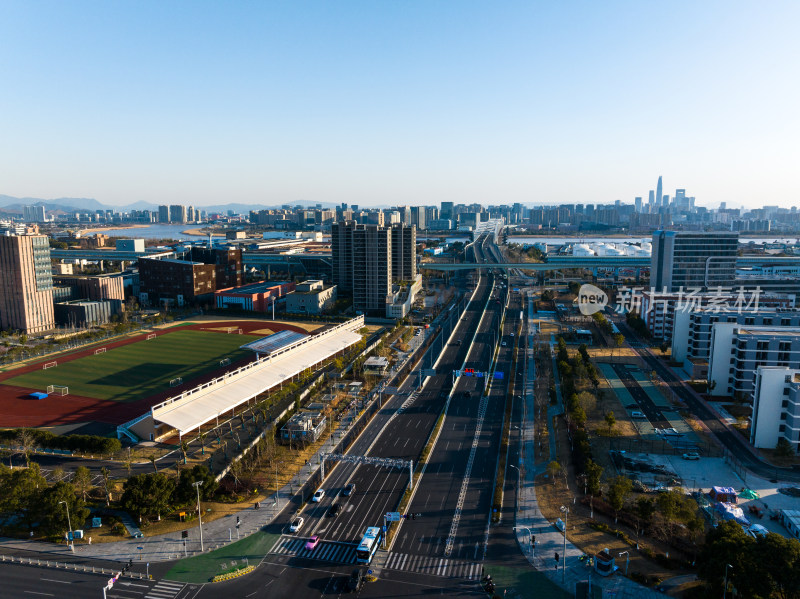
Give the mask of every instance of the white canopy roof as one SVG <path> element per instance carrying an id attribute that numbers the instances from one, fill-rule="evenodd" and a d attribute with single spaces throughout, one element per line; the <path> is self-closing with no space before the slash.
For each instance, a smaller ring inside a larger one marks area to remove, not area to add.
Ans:
<path id="1" fill-rule="evenodd" d="M 187 392 L 178 397 L 153 407 L 152 414 L 154 421 L 166 424 L 175 429 L 182 435 L 235 408 L 254 397 L 345 349 L 361 340 L 361 336 L 350 328 L 338 328 L 336 330 L 315 335 L 306 343 L 273 357 L 262 358 L 259 363 L 246 366 L 225 377 Z"/>

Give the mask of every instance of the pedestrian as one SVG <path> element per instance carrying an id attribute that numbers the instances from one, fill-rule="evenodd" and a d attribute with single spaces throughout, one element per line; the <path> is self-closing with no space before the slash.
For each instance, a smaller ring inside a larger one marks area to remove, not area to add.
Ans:
<path id="1" fill-rule="evenodd" d="M 92 543 L 92 538 L 90 535 L 88 538 L 88 544 L 91 545 Z"/>

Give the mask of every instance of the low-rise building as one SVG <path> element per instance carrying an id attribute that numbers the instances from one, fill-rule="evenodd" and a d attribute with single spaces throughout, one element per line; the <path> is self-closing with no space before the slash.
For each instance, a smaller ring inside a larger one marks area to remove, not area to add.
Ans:
<path id="1" fill-rule="evenodd" d="M 122 273 L 112 273 L 100 275 L 53 275 L 54 285 L 74 288 L 74 297 L 90 300 L 119 300 L 124 301 L 125 295 Z"/>
<path id="2" fill-rule="evenodd" d="M 117 300 L 110 300 L 90 301 L 78 300 L 54 303 L 54 312 L 56 323 L 62 326 L 68 326 L 82 328 L 94 325 L 100 325 L 108 323 L 113 315 L 117 315 L 124 311 L 124 302 Z"/>
<path id="3" fill-rule="evenodd" d="M 759 367 L 774 366 L 800 369 L 800 327 L 764 326 L 746 326 L 728 322 L 713 324 L 708 378 L 709 384 L 708 391 L 711 396 L 729 396 L 739 400 L 752 400 Z"/>
<path id="4" fill-rule="evenodd" d="M 710 355 L 712 326 L 718 322 L 727 322 L 750 326 L 766 326 L 779 325 L 783 327 L 800 327 L 800 312 L 793 310 L 781 311 L 763 308 L 756 311 L 739 312 L 728 310 L 715 311 L 703 310 L 677 310 L 674 315 L 671 356 L 674 361 L 681 362 L 694 379 L 705 379 L 708 374 L 708 363 Z"/>
<path id="5" fill-rule="evenodd" d="M 145 252 L 145 244 L 144 239 L 117 239 L 115 245 L 117 251 L 136 252 Z"/>
<path id="6" fill-rule="evenodd" d="M 775 448 L 780 438 L 786 438 L 797 453 L 800 449 L 800 370 L 784 367 L 762 367 L 757 368 L 753 394 L 753 409 L 751 418 L 750 441 L 754 447 L 771 449 Z"/>
<path id="7" fill-rule="evenodd" d="M 337 298 L 337 285 L 324 285 L 322 280 L 309 280 L 297 284 L 293 292 L 289 293 L 286 297 L 286 311 L 290 313 L 321 314 L 326 312 L 333 308 Z"/>
<path id="8" fill-rule="evenodd" d="M 219 290 L 215 292 L 215 305 L 219 308 L 227 308 L 231 307 L 258 312 L 266 312 L 272 307 L 273 303 L 285 297 L 296 288 L 293 282 L 274 282 L 266 281 L 242 286 Z"/>
<path id="9" fill-rule="evenodd" d="M 422 277 L 418 274 L 411 283 L 406 286 L 394 286 L 391 295 L 387 297 L 386 312 L 386 317 L 389 318 L 401 319 L 408 315 L 412 309 L 416 294 L 420 292 L 422 288 Z"/>
<path id="10" fill-rule="evenodd" d="M 280 433 L 280 437 L 283 443 L 288 444 L 294 444 L 299 443 L 304 445 L 312 443 L 318 440 L 325 428 L 326 422 L 325 416 L 320 412 L 301 411 L 294 414 L 281 429 Z"/>
<path id="11" fill-rule="evenodd" d="M 363 369 L 364 374 L 371 375 L 381 375 L 385 374 L 389 366 L 389 360 L 385 357 L 374 356 L 370 357 L 364 362 Z"/>

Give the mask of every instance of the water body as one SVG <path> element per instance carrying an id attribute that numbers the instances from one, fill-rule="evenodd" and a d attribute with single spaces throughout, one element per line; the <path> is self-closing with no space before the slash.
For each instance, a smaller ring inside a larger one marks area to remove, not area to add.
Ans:
<path id="1" fill-rule="evenodd" d="M 546 243 L 555 246 L 579 243 L 633 243 L 652 242 L 652 236 L 632 236 L 598 237 L 592 236 L 570 237 L 530 236 L 508 236 L 508 242 L 522 244 Z M 739 237 L 739 243 L 746 244 L 752 242 L 757 244 L 777 242 L 780 243 L 796 243 L 799 237 Z"/>
<path id="2" fill-rule="evenodd" d="M 202 225 L 192 224 L 177 224 L 173 225 L 163 224 L 157 224 L 145 227 L 108 229 L 97 231 L 110 237 L 123 237 L 153 239 L 170 239 L 178 241 L 185 240 L 207 240 L 208 236 L 198 235 L 188 235 L 181 232 L 193 228 L 198 228 Z"/>

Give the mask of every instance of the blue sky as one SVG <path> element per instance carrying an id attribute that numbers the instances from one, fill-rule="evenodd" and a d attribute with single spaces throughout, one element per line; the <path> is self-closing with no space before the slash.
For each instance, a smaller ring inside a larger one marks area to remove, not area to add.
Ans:
<path id="1" fill-rule="evenodd" d="M 800 11 L 798 2 L 394 2 L 112 2 L 0 0 L 0 194 L 37 197 L 88 196 L 108 204 L 147 202 L 220 203 L 350 202 L 362 205 L 437 204 L 442 201 L 494 203 L 611 202 L 645 196 L 663 174 L 666 194 L 681 186 L 701 204 L 800 205 L 799 37 L 795 30 Z"/>

